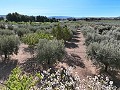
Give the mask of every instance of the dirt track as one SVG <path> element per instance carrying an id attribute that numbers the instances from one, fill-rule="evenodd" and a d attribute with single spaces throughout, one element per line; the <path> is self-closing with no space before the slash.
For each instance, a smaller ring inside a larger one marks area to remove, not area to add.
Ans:
<path id="1" fill-rule="evenodd" d="M 95 66 L 93 64 L 91 60 L 88 60 L 86 56 L 87 56 L 86 53 L 86 46 L 84 45 L 85 39 L 80 31 L 81 30 L 76 31 L 78 32 L 76 36 L 75 34 L 73 38 L 70 42 L 69 41 L 67 47 L 66 45 L 66 50 L 69 55 L 73 54 L 72 55 L 72 56 L 77 57 L 79 57 L 80 62 L 82 62 L 83 63 L 85 67 L 82 67 L 78 65 L 79 61 L 78 62 L 77 60 L 75 64 L 77 65 L 73 65 L 77 68 L 74 68 L 71 72 L 74 74 L 76 71 L 81 78 L 85 78 L 86 76 L 91 75 L 97 74 L 97 70 Z M 61 63 L 59 63 L 58 67 L 61 67 L 62 66 L 67 68 L 71 66 L 67 63 L 65 62 Z M 75 61 L 72 62 L 70 63 L 73 63 Z"/>

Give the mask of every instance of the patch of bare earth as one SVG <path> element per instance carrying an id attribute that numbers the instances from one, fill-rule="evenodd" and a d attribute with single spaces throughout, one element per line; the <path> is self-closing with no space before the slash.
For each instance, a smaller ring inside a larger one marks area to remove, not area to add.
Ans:
<path id="1" fill-rule="evenodd" d="M 24 62 L 30 58 L 32 58 L 32 56 L 29 51 L 28 46 L 28 45 L 22 43 L 21 45 L 20 43 L 18 54 L 16 56 L 15 54 L 11 56 L 11 59 L 15 59 L 18 60 L 19 63 L 23 63 Z"/>
<path id="2" fill-rule="evenodd" d="M 86 51 L 86 46 L 84 45 L 85 41 L 85 39 L 80 31 L 81 30 L 76 31 L 79 32 L 75 35 L 74 35 L 73 39 L 71 41 L 70 40 L 66 46 L 66 50 L 69 56 L 70 54 L 70 57 L 74 57 L 73 58 L 72 62 L 70 61 L 72 60 L 68 59 L 67 62 L 63 62 L 59 63 L 57 67 L 63 67 L 67 68 L 71 66 L 71 65 L 73 62 L 74 63 L 74 67 L 76 68 L 72 69 L 71 73 L 72 71 L 73 75 L 74 75 L 76 71 L 78 75 L 82 78 L 86 78 L 86 76 L 91 75 L 96 75 L 98 71 L 97 70 L 96 66 L 94 65 L 93 64 L 91 60 L 87 58 Z M 81 65 L 82 63 L 84 66 L 85 67 L 81 67 Z M 77 61 L 76 59 L 77 56 Z M 81 64 L 77 64 L 80 63 L 81 63 Z M 68 64 L 69 62 L 70 64 Z"/>

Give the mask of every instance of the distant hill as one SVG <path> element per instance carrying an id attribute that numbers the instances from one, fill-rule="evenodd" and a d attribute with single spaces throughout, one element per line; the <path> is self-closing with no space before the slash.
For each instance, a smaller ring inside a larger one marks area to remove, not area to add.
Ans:
<path id="1" fill-rule="evenodd" d="M 6 15 L 0 15 L 0 17 L 6 18 Z"/>
<path id="2" fill-rule="evenodd" d="M 72 18 L 69 16 L 51 16 L 47 18 L 54 18 L 59 19 L 63 19 Z"/>

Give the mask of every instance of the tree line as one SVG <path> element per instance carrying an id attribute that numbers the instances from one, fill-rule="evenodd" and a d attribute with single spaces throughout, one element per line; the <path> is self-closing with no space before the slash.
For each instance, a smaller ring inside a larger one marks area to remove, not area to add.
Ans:
<path id="1" fill-rule="evenodd" d="M 47 16 L 39 16 L 41 15 L 37 16 L 33 16 L 23 15 L 16 12 L 14 13 L 8 13 L 6 17 L 7 20 L 9 21 L 22 22 L 58 22 L 58 20 L 54 18 L 50 18 L 52 19 L 45 17 Z"/>

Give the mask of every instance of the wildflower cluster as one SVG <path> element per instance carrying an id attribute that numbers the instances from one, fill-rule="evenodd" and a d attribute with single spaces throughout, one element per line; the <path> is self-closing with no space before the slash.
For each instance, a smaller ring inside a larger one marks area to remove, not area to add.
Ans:
<path id="1" fill-rule="evenodd" d="M 58 90 L 74 90 L 76 85 L 76 81 L 75 80 L 70 73 L 70 71 L 69 71 L 64 68 L 58 69 L 57 71 L 53 71 L 51 68 L 46 71 L 42 71 L 41 76 L 42 74 L 42 78 L 40 82 L 40 87 L 39 85 L 40 89 L 41 90 L 55 90 L 53 89 Z"/>
<path id="2" fill-rule="evenodd" d="M 76 78 L 77 82 L 77 86 L 75 90 L 117 90 L 117 87 L 113 85 L 113 81 L 112 81 L 107 77 L 104 78 L 103 76 L 99 75 L 98 76 L 90 77 L 92 76 L 87 76 L 87 79 L 83 79 L 81 80 L 80 78 Z M 76 77 L 78 77 L 77 75 Z"/>
<path id="3" fill-rule="evenodd" d="M 29 75 L 26 73 L 22 73 L 20 68 L 15 68 L 12 72 L 12 73 L 9 77 L 9 78 L 4 85 L 6 85 L 6 89 L 4 86 L 2 89 L 3 90 L 117 90 L 117 86 L 116 88 L 113 84 L 113 81 L 110 81 L 108 77 L 104 78 L 103 77 L 99 75 L 94 77 L 94 78 L 90 76 L 87 77 L 87 79 L 80 79 L 80 78 L 76 71 L 74 75 L 72 75 L 72 67 L 70 67 L 66 69 L 65 68 L 61 68 L 56 70 L 55 69 L 51 69 L 51 68 L 46 71 L 44 70 L 36 74 L 35 76 Z M 1 84 L 0 86 L 1 88 Z"/>

